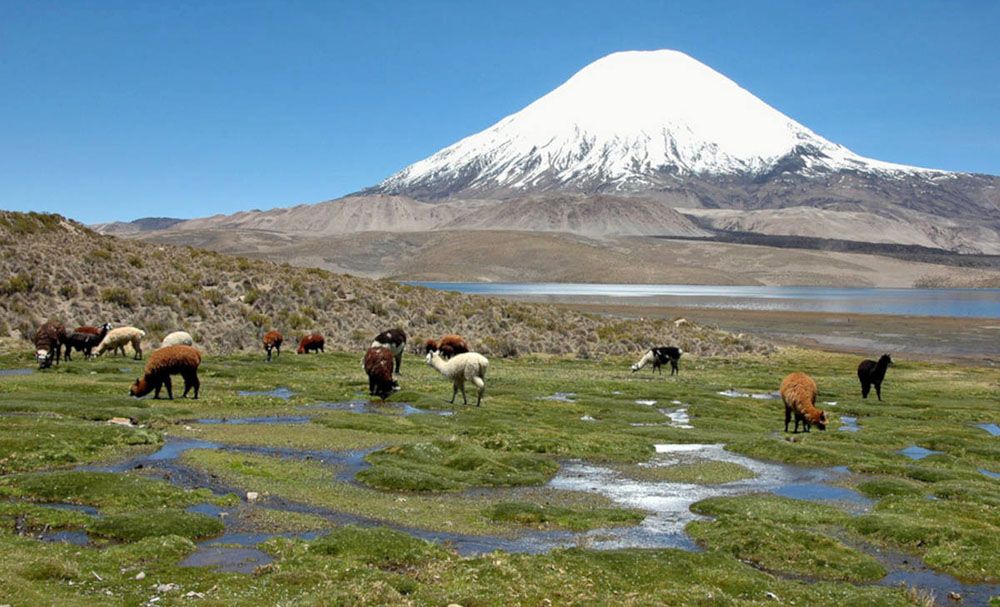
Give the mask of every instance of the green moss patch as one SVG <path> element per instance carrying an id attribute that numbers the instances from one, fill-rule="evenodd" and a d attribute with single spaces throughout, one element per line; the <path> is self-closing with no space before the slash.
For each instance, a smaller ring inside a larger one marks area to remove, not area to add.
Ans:
<path id="1" fill-rule="evenodd" d="M 495 522 L 509 523 L 536 528 L 556 528 L 580 531 L 600 528 L 635 525 L 646 517 L 643 513 L 632 510 L 616 508 L 576 508 L 542 505 L 525 502 L 504 502 L 493 505 L 486 510 L 486 517 Z"/>
<path id="2" fill-rule="evenodd" d="M 752 478 L 756 476 L 753 471 L 737 463 L 703 459 L 692 461 L 687 461 L 669 465 L 626 465 L 617 467 L 625 476 L 638 480 L 701 484 L 719 484 Z"/>
<path id="3" fill-rule="evenodd" d="M 109 515 L 96 520 L 87 528 L 90 532 L 108 538 L 132 542 L 151 537 L 174 535 L 191 539 L 201 539 L 221 534 L 224 528 L 222 522 L 216 518 L 180 510 L 142 510 L 128 513 Z"/>
<path id="4" fill-rule="evenodd" d="M 218 498 L 207 489 L 187 490 L 163 481 L 150 479 L 134 475 L 103 472 L 60 472 L 24 474 L 0 478 L 0 493 L 40 502 L 64 502 L 90 505 L 109 510 L 147 509 L 165 507 L 181 507 L 206 502 L 224 502 L 229 500 Z"/>
<path id="5" fill-rule="evenodd" d="M 487 487 L 540 485 L 549 480 L 558 469 L 558 463 L 533 455 L 492 450 L 455 440 L 449 440 L 392 447 L 371 454 L 366 458 L 373 466 L 358 474 L 358 479 L 371 486 L 384 489 L 415 491 L 453 491 L 473 487 Z"/>

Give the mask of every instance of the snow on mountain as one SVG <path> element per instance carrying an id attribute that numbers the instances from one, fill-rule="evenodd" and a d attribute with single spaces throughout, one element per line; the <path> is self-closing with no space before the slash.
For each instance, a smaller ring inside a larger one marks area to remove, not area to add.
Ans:
<path id="1" fill-rule="evenodd" d="M 871 160 L 829 141 L 771 107 L 728 78 L 683 53 L 671 50 L 616 52 L 585 67 L 558 88 L 492 126 L 407 167 L 375 187 L 374 191 L 442 198 L 456 193 L 566 189 L 581 191 L 640 191 L 685 175 L 750 175 L 766 173 L 791 157 L 798 159 L 794 166 L 800 174 L 846 170 L 883 173 L 938 174 L 942 172 Z"/>

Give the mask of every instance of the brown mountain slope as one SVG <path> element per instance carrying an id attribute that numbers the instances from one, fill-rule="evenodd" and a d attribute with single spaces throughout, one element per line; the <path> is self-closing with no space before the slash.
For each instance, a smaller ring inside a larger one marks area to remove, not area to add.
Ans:
<path id="1" fill-rule="evenodd" d="M 447 230 L 417 233 L 368 232 L 308 239 L 282 239 L 269 232 L 208 230 L 204 231 L 166 231 L 144 235 L 150 241 L 207 247 L 215 250 L 283 261 L 304 267 L 317 267 L 371 277 L 390 277 L 408 280 L 550 282 L 589 282 L 667 284 L 736 284 L 912 287 L 918 283 L 976 286 L 1000 282 L 1000 273 L 909 261 L 867 254 L 780 248 L 750 245 L 640 237 L 595 238 L 563 233 Z"/>
<path id="2" fill-rule="evenodd" d="M 768 351 L 769 346 L 758 341 L 692 326 L 678 328 L 668 321 L 623 321 L 568 312 L 549 306 L 525 305 L 497 299 L 466 296 L 330 273 L 324 270 L 299 268 L 267 261 L 233 257 L 209 251 L 103 236 L 60 216 L 0 211 L 0 335 L 27 337 L 46 319 L 58 318 L 68 326 L 108 322 L 138 326 L 148 332 L 147 343 L 154 344 L 165 334 L 176 329 L 188 330 L 202 347 L 214 352 L 259 348 L 259 335 L 270 326 L 284 331 L 289 342 L 310 329 L 326 334 L 328 347 L 361 351 L 377 332 L 401 325 L 414 339 L 457 331 L 479 350 L 492 356 L 519 353 L 633 354 L 653 344 L 676 344 L 696 354 L 733 354 L 743 351 Z"/>

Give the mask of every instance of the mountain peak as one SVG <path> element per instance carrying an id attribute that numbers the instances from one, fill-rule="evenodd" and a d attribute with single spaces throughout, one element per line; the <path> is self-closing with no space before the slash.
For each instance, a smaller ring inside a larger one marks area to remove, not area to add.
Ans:
<path id="1" fill-rule="evenodd" d="M 616 52 L 592 62 L 551 92 L 485 130 L 464 139 L 408 167 L 376 186 L 373 191 L 408 194 L 421 198 L 518 193 L 547 190 L 632 192 L 654 190 L 680 175 L 759 175 L 780 166 L 796 166 L 800 172 L 850 170 L 882 172 L 925 171 L 864 158 L 827 140 L 773 108 L 725 76 L 682 52 L 670 50 Z"/>

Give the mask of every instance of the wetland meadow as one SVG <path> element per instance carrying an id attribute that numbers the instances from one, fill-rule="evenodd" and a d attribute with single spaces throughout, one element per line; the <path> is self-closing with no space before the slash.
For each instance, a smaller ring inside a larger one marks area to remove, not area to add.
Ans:
<path id="1" fill-rule="evenodd" d="M 448 405 L 449 384 L 412 352 L 404 360 L 401 389 L 385 403 L 369 400 L 359 354 L 284 355 L 267 364 L 259 353 L 205 357 L 200 400 L 135 400 L 126 395 L 143 362 L 109 357 L 33 372 L 29 355 L 5 355 L 0 365 L 0 601 L 14 605 L 218 605 L 240 603 L 263 605 L 397 604 L 402 605 L 682 604 L 697 605 L 813 604 L 868 605 L 990 604 L 1000 593 L 1000 441 L 991 430 L 1000 419 L 1000 374 L 991 368 L 899 360 L 886 379 L 883 402 L 862 401 L 854 372 L 857 356 L 784 348 L 771 355 L 724 358 L 685 356 L 678 377 L 629 372 L 630 359 L 611 356 L 593 360 L 544 355 L 492 360 L 483 407 Z M 782 377 L 793 369 L 815 376 L 831 422 L 826 432 L 783 433 L 783 404 L 772 396 Z"/>

